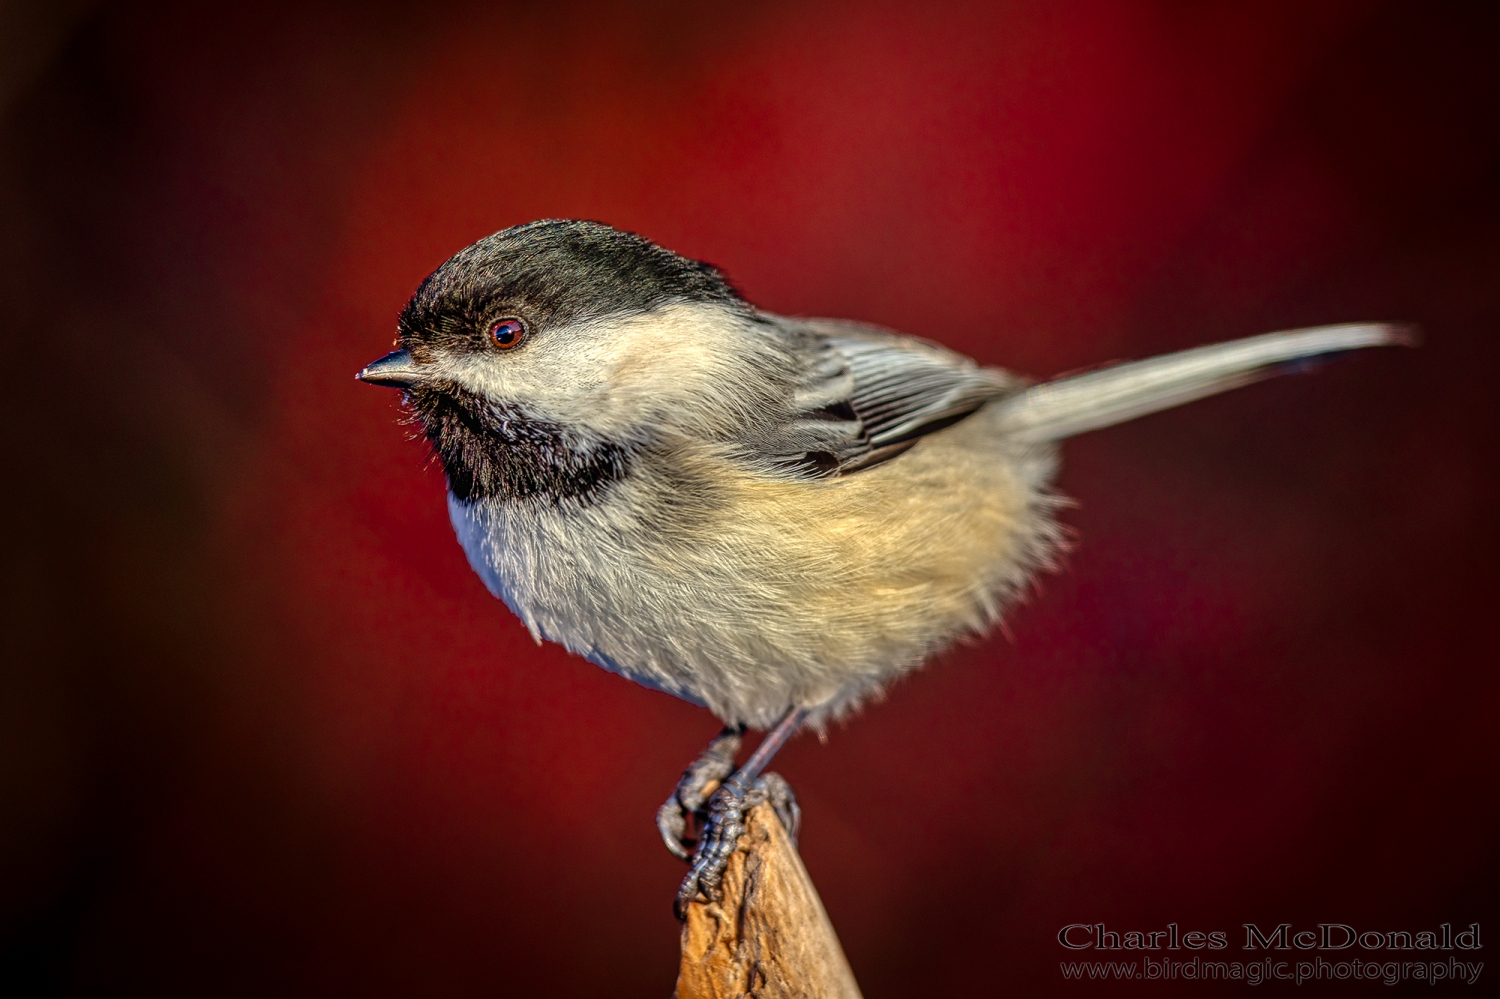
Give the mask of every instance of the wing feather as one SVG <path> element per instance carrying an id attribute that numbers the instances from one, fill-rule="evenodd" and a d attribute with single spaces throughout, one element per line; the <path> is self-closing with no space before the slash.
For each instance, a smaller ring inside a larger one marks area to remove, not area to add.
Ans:
<path id="1" fill-rule="evenodd" d="M 850 474 L 898 456 L 925 435 L 954 424 L 993 399 L 1011 394 L 1022 387 L 1019 381 L 999 370 L 978 368 L 973 361 L 931 343 L 862 324 L 832 320 L 807 320 L 800 324 L 810 336 L 807 380 L 794 396 L 798 414 L 779 441 L 780 466 L 817 476 Z M 816 438 L 820 445 L 789 455 L 787 443 Z"/>

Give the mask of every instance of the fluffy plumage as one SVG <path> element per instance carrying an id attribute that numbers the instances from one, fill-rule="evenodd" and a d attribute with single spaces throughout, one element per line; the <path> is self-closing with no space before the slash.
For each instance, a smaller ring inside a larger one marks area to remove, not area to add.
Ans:
<path id="1" fill-rule="evenodd" d="M 546 221 L 506 230 L 460 252 L 424 282 L 400 317 L 398 351 L 366 369 L 360 377 L 401 387 L 449 477 L 449 514 L 472 567 L 532 631 L 631 679 L 705 705 L 727 723 L 767 727 L 793 707 L 808 708 L 813 726 L 842 714 L 965 633 L 985 631 L 1057 548 L 1052 480 L 1056 439 L 1250 381 L 1295 358 L 1402 340 L 1397 328 L 1366 324 L 1255 338 L 1034 387 L 929 343 L 858 324 L 777 317 L 747 304 L 714 269 L 598 223 Z M 498 350 L 487 333 L 501 319 L 521 319 L 527 336 L 516 349 Z"/>

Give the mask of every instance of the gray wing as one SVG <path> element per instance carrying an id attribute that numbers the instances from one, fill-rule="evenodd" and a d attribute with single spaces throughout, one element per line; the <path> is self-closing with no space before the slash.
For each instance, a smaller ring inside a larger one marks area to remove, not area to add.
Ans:
<path id="1" fill-rule="evenodd" d="M 1023 386 L 1019 380 L 996 369 L 980 369 L 971 360 L 926 341 L 851 322 L 832 320 L 803 320 L 805 375 L 793 398 L 793 416 L 766 446 L 777 465 L 802 475 L 825 476 L 849 474 L 875 466 L 904 452 L 923 436 L 954 424 L 991 400 L 1014 393 Z"/>

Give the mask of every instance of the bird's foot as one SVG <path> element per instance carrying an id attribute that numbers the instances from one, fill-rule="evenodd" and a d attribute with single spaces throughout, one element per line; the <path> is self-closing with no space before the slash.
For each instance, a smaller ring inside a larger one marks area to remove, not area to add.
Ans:
<path id="1" fill-rule="evenodd" d="M 764 803 L 771 803 L 794 846 L 800 824 L 800 808 L 789 784 L 777 774 L 768 772 L 748 786 L 740 779 L 743 772 L 736 772 L 713 793 L 709 800 L 689 872 L 680 886 L 674 906 L 678 919 L 685 919 L 688 907 L 699 896 L 712 900 L 720 899 L 722 878 L 729 858 L 736 849 L 739 837 L 745 832 L 744 818 L 750 809 Z"/>
<path id="2" fill-rule="evenodd" d="M 795 793 L 788 782 L 778 774 L 770 772 L 763 775 L 757 783 L 757 787 L 763 791 L 787 834 L 791 844 L 795 848 L 797 844 L 801 820 L 801 808 Z"/>
<path id="3" fill-rule="evenodd" d="M 735 757 L 741 745 L 743 729 L 726 727 L 684 771 L 676 789 L 657 812 L 657 825 L 667 849 L 683 861 L 691 862 L 696 841 L 687 835 L 689 820 L 696 818 L 701 826 L 707 823 L 706 806 L 710 796 L 735 769 Z"/>

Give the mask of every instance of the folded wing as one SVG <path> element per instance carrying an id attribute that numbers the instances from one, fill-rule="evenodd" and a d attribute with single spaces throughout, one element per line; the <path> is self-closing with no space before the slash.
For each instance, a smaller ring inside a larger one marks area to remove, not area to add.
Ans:
<path id="1" fill-rule="evenodd" d="M 768 445 L 777 466 L 809 476 L 845 475 L 873 467 L 906 451 L 923 436 L 956 423 L 991 400 L 1014 393 L 1022 384 L 1003 372 L 978 368 L 970 359 L 921 340 L 854 323 L 832 320 L 804 320 L 810 357 L 806 380 L 794 398 L 794 416 Z"/>

